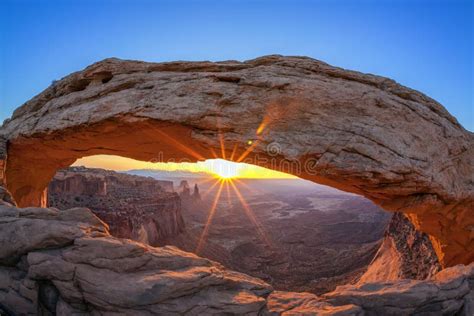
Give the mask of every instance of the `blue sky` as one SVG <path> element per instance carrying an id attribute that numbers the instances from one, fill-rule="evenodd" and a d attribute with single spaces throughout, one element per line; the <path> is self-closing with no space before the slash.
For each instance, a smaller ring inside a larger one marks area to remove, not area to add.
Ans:
<path id="1" fill-rule="evenodd" d="M 473 1 L 336 1 L 157 1 L 86 1 L 20 1 L 0 0 L 0 122 L 9 117 L 14 109 L 47 87 L 51 82 L 101 59 L 112 57 L 150 61 L 251 59 L 265 54 L 306 55 L 341 67 L 390 77 L 404 85 L 417 89 L 440 102 L 469 130 L 474 131 L 473 76 Z"/>

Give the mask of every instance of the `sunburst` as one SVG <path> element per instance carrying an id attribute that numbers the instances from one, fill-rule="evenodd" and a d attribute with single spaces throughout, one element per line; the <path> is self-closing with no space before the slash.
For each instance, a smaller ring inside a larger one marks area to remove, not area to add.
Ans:
<path id="1" fill-rule="evenodd" d="M 205 226 L 198 242 L 198 244 L 196 248 L 196 254 L 199 254 L 203 247 L 213 220 L 219 199 L 222 191 L 224 181 L 220 181 L 220 185 L 217 193 L 213 201 Z"/>
<path id="2" fill-rule="evenodd" d="M 226 152 L 223 138 L 220 129 L 218 134 L 222 159 L 219 158 L 214 160 L 212 164 L 211 169 L 216 178 L 216 182 L 209 188 L 205 194 L 206 195 L 212 191 L 219 184 L 217 192 L 215 196 L 208 214 L 207 220 L 198 242 L 196 249 L 196 253 L 198 254 L 203 250 L 214 218 L 224 185 L 226 186 L 227 203 L 230 208 L 231 204 L 230 189 L 235 193 L 246 215 L 255 227 L 259 236 L 265 244 L 271 247 L 272 245 L 270 239 L 253 211 L 239 190 L 234 180 L 241 184 L 245 184 L 238 180 L 240 165 L 233 162 L 237 146 L 235 145 L 229 158 L 231 161 L 226 160 Z M 236 159 L 237 163 L 243 161 L 254 149 L 260 140 L 249 142 L 249 147 Z M 263 130 L 265 126 L 258 128 Z M 211 152 L 216 156 L 214 151 Z M 261 133 L 260 130 L 257 134 Z"/>

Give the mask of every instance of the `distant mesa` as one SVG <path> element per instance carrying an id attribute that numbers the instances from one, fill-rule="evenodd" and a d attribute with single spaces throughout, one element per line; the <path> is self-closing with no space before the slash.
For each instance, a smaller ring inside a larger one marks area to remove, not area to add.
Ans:
<path id="1" fill-rule="evenodd" d="M 131 170 L 125 171 L 125 173 L 142 176 L 151 177 L 158 179 L 169 179 L 167 180 L 176 179 L 184 179 L 205 178 L 209 178 L 213 176 L 209 173 L 203 172 L 194 172 L 179 170 L 172 171 L 153 169 L 133 169 Z"/>

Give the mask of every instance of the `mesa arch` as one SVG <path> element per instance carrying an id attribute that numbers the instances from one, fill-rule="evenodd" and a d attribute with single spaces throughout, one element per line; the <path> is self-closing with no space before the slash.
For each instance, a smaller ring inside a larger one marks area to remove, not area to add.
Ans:
<path id="1" fill-rule="evenodd" d="M 17 109 L 0 129 L 0 165 L 3 169 L 1 181 L 11 192 L 20 206 L 39 206 L 44 204 L 44 190 L 57 169 L 70 165 L 78 158 L 96 154 L 112 154 L 147 161 L 159 159 L 186 159 L 193 161 L 219 156 L 234 160 L 244 156 L 263 167 L 281 168 L 269 161 L 298 161 L 302 167 L 299 177 L 365 196 L 389 211 L 405 212 L 418 229 L 429 234 L 441 263 L 445 267 L 474 261 L 474 135 L 466 130 L 437 102 L 418 92 L 402 86 L 390 79 L 341 69 L 310 58 L 298 57 L 266 56 L 248 61 L 152 63 L 106 59 L 53 83 L 50 87 Z"/>

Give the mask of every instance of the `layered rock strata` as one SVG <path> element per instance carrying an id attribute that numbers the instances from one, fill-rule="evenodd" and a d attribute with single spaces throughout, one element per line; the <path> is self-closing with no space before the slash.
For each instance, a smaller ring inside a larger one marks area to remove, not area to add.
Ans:
<path id="1" fill-rule="evenodd" d="M 403 213 L 395 213 L 392 218 L 386 230 L 382 244 L 379 249 L 364 275 L 361 277 L 360 282 L 383 281 L 390 281 L 404 279 L 415 279 L 422 280 L 431 277 L 442 269 L 428 235 L 416 230 L 414 226 Z"/>
<path id="2" fill-rule="evenodd" d="M 79 167 L 72 167 L 58 172 L 48 186 L 48 205 L 62 209 L 77 207 L 88 207 L 102 220 L 108 224 L 112 235 L 117 237 L 128 238 L 154 246 L 163 245 L 166 240 L 174 238 L 185 230 L 184 223 L 181 212 L 181 200 L 177 193 L 173 193 L 173 183 L 169 181 L 161 181 L 150 178 L 118 173 L 108 170 Z"/>

